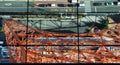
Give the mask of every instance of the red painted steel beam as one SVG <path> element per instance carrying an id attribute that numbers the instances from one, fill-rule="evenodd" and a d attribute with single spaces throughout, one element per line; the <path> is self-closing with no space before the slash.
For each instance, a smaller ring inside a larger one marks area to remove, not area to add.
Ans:
<path id="1" fill-rule="evenodd" d="M 26 25 L 14 20 L 6 20 L 4 23 L 4 31 L 6 38 L 7 45 L 17 45 L 19 46 L 15 46 L 14 50 L 10 49 L 12 47 L 9 47 L 11 61 L 21 63 L 27 62 L 30 63 L 46 63 L 51 62 L 55 63 L 66 62 L 71 62 L 72 64 L 72 60 L 75 63 L 77 63 L 77 61 L 80 60 L 80 62 L 84 62 L 85 63 L 89 62 L 94 63 L 107 63 L 107 62 L 111 63 L 112 61 L 115 62 L 120 62 L 119 59 L 120 59 L 120 55 L 119 53 L 117 57 L 114 53 L 116 52 L 114 51 L 119 52 L 119 50 L 116 50 L 112 51 L 105 46 L 106 45 L 111 45 L 120 44 L 115 42 L 116 39 L 120 39 L 119 37 L 120 33 L 116 34 L 116 32 L 115 30 L 119 29 L 119 28 L 118 24 L 117 27 L 113 29 L 99 30 L 101 31 L 91 33 L 87 33 L 79 34 L 79 37 L 81 37 L 85 39 L 81 41 L 79 41 L 79 45 L 102 45 L 98 48 L 100 49 L 93 50 L 91 50 L 97 46 L 89 46 L 83 49 L 81 49 L 85 46 L 78 46 L 80 47 L 79 56 L 80 54 L 80 59 L 76 56 L 78 56 L 78 52 L 77 48 L 70 49 L 70 48 L 66 50 L 67 51 L 52 49 L 50 48 L 52 47 L 48 45 L 60 45 L 58 44 L 66 45 L 70 44 L 71 45 L 78 45 L 77 38 L 78 37 L 76 33 L 72 34 L 64 33 L 59 33 L 46 31 L 35 29 L 37 28 L 33 28 L 29 26 L 28 27 L 28 31 L 26 35 L 27 25 L 26 27 Z M 26 50 L 26 46 L 24 47 L 19 45 L 26 45 L 26 36 L 27 34 L 28 36 L 28 38 L 27 45 L 31 45 L 27 47 L 32 47 L 32 45 L 35 45 L 33 50 L 32 48 L 31 51 L 27 49 Z M 106 41 L 106 42 L 103 41 L 103 37 L 110 37 L 114 39 L 115 40 L 110 41 Z M 41 48 L 43 46 L 36 46 L 38 45 L 47 45 L 45 49 L 46 50 L 43 50 L 37 51 L 37 48 Z M 63 56 L 59 56 L 55 58 L 56 53 L 63 54 Z M 96 37 L 97 37 L 101 38 L 98 40 L 94 40 L 92 39 Z M 42 40 L 38 40 L 38 38 L 45 38 L 46 40 L 47 41 Z M 15 59 L 12 54 L 13 51 L 15 55 L 16 53 Z M 49 38 L 57 38 L 53 41 Z M 68 37 L 72 38 L 72 40 L 67 40 Z M 60 48 L 66 48 L 68 47 L 60 46 Z M 92 36 L 88 38 L 84 38 L 86 36 Z M 65 51 L 67 53 L 68 54 L 64 55 Z M 42 54 L 38 54 L 38 52 L 42 53 Z M 47 54 L 43 54 L 45 52 L 47 52 Z M 92 42 L 87 42 L 88 40 Z M 28 54 L 27 56 L 26 58 L 26 54 Z M 27 61 L 25 60 L 27 57 Z M 52 52 L 52 54 L 49 53 Z M 65 57 L 69 56 L 68 57 L 68 58 Z M 63 60 L 65 61 L 60 61 Z M 114 45 L 113 47 L 115 47 Z M 27 50 L 27 52 L 25 51 Z M 114 36 L 116 37 L 113 37 Z M 105 53 L 107 54 L 104 54 Z M 74 56 L 71 56 L 72 55 Z M 72 57 L 74 58 L 71 58 Z M 51 61 L 48 61 L 49 60 Z"/>

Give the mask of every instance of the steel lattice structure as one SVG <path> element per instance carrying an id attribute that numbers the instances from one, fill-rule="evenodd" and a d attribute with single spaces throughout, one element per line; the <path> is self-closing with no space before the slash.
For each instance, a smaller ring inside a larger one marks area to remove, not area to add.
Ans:
<path id="1" fill-rule="evenodd" d="M 79 37 L 78 34 L 77 33 L 73 34 L 65 33 L 58 33 L 45 31 L 36 29 L 25 25 L 17 21 L 13 20 L 6 20 L 4 23 L 4 31 L 6 38 L 6 40 L 9 50 L 10 59 L 11 63 L 26 63 L 24 62 L 31 63 L 107 63 L 120 62 L 120 56 L 119 51 L 120 53 L 119 46 L 119 42 L 120 44 L 119 37 L 119 28 L 120 30 L 119 24 L 114 27 L 112 28 L 114 29 L 103 30 L 93 33 L 89 33 L 79 34 Z M 114 40 L 104 41 L 102 40 L 106 37 L 110 37 Z M 109 49 L 110 46 L 115 49 Z M 79 38 L 80 38 L 84 39 L 78 41 Z M 85 36 L 91 36 L 89 37 L 83 37 Z M 97 40 L 94 40 L 94 38 L 97 38 Z M 98 49 L 94 49 L 97 48 L 98 46 Z"/>

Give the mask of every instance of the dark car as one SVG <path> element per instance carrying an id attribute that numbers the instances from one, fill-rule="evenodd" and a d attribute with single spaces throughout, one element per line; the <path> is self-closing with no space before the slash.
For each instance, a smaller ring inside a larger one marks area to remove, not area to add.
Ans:
<path id="1" fill-rule="evenodd" d="M 56 6 L 61 7 L 65 7 L 67 5 L 65 4 L 59 4 Z"/>
<path id="2" fill-rule="evenodd" d="M 47 4 L 40 4 L 37 6 L 42 7 L 47 7 Z"/>
<path id="3" fill-rule="evenodd" d="M 101 3 L 95 2 L 97 3 L 93 3 L 93 6 L 102 6 L 102 3 Z"/>
<path id="4" fill-rule="evenodd" d="M 68 4 L 68 7 L 75 7 L 75 4 Z"/>

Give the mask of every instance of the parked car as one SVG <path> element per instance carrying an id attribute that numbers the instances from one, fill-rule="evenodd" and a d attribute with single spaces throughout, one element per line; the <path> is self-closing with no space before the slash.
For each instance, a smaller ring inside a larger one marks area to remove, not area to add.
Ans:
<path id="1" fill-rule="evenodd" d="M 85 6 L 85 3 L 84 2 L 80 2 L 79 4 L 80 8 L 81 6 Z"/>
<path id="2" fill-rule="evenodd" d="M 66 7 L 66 4 L 59 4 L 56 6 L 62 7 Z"/>
<path id="3" fill-rule="evenodd" d="M 1 54 L 3 58 L 9 58 L 9 50 L 8 52 L 7 47 L 2 47 Z"/>
<path id="4" fill-rule="evenodd" d="M 104 4 L 107 6 L 114 5 L 114 3 L 112 2 L 105 2 Z"/>
<path id="5" fill-rule="evenodd" d="M 42 7 L 47 7 L 47 4 L 40 4 L 37 6 Z"/>
<path id="6" fill-rule="evenodd" d="M 73 4 L 68 4 L 69 7 L 77 7 L 78 6 L 79 8 L 79 4 L 75 3 Z"/>
<path id="7" fill-rule="evenodd" d="M 95 2 L 94 4 L 93 2 L 93 6 L 102 6 L 102 3 Z"/>

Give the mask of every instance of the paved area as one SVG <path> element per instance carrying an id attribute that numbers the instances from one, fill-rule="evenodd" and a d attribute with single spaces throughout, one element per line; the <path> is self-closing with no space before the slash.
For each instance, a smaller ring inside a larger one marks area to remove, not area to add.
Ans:
<path id="1" fill-rule="evenodd" d="M 0 8 L 0 12 L 26 12 L 27 10 L 27 2 L 22 2 L 24 1 L 19 2 L 5 1 L 1 1 L 0 4 L 1 5 Z M 34 8 L 34 4 L 35 3 L 31 2 L 29 4 L 29 12 L 66 12 L 66 10 L 69 12 L 74 12 L 72 11 L 76 12 L 77 10 L 77 8 L 75 7 L 57 7 L 53 8 L 49 7 L 43 7 L 45 8 L 42 7 L 38 8 Z M 98 6 L 94 7 L 94 5 L 91 9 L 91 12 L 120 12 L 120 7 L 118 6 Z M 78 11 L 81 12 L 85 12 L 85 7 L 79 7 Z"/>

